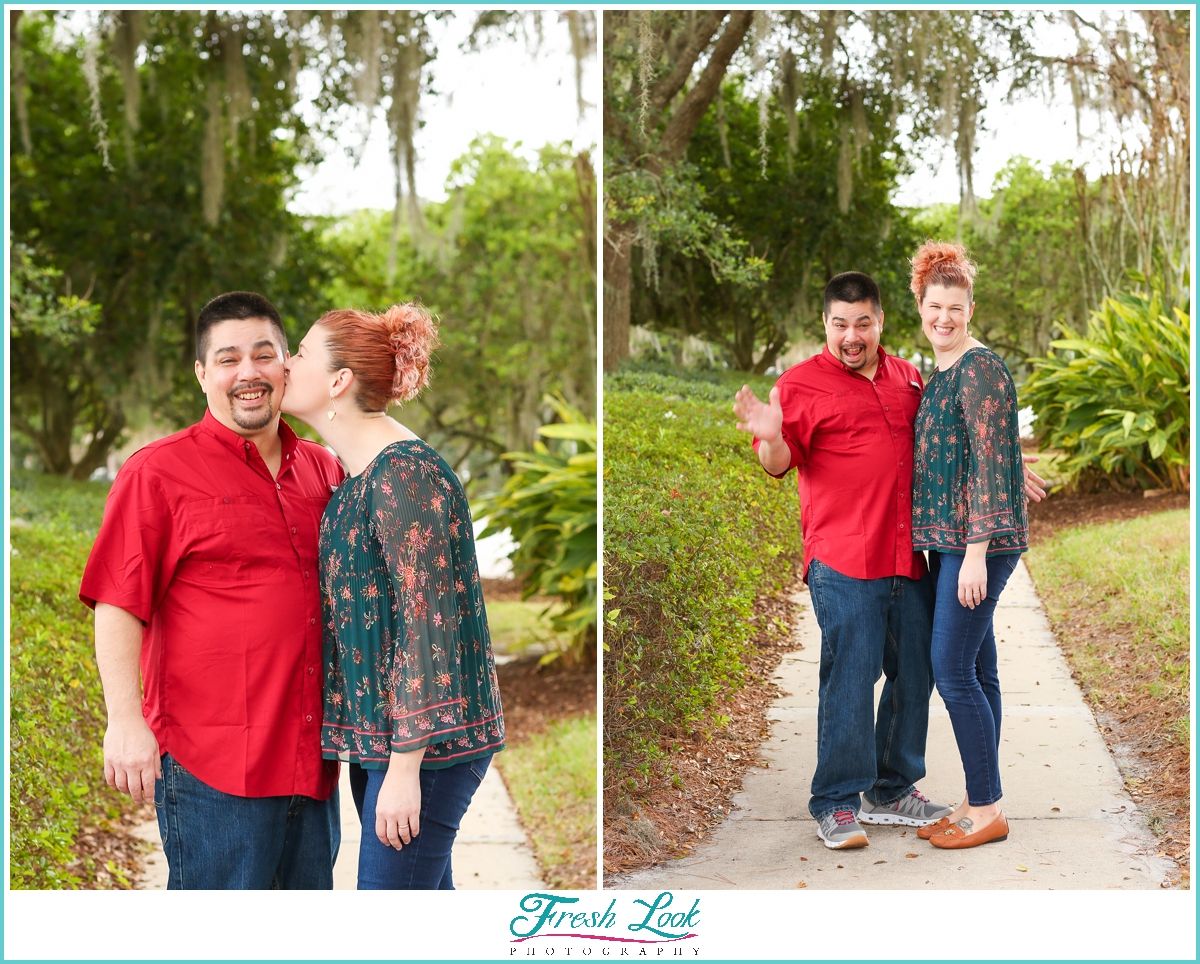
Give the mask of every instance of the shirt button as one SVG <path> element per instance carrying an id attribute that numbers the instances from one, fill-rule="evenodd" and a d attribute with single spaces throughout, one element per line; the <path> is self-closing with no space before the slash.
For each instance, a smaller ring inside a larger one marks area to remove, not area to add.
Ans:
<path id="1" fill-rule="evenodd" d="M 316 621 L 315 618 L 310 618 L 310 625 L 315 625 Z"/>
<path id="2" fill-rule="evenodd" d="M 306 722 L 311 722 L 312 720 L 312 716 L 310 715 L 306 715 L 305 720 L 306 718 Z"/>
<path id="3" fill-rule="evenodd" d="M 309 675 L 311 675 L 315 672 L 313 667 L 309 667 L 307 671 Z"/>
<path id="4" fill-rule="evenodd" d="M 278 484 L 277 482 L 277 490 L 281 490 L 281 484 Z"/>
<path id="5" fill-rule="evenodd" d="M 306 579 L 310 577 L 310 571 L 306 570 L 304 574 L 304 575 Z"/>
<path id="6" fill-rule="evenodd" d="M 292 527 L 290 531 L 294 534 L 296 534 L 297 530 L 296 527 Z"/>
<path id="7" fill-rule="evenodd" d="M 897 433 L 893 433 L 893 437 L 896 438 L 897 436 L 898 438 Z"/>

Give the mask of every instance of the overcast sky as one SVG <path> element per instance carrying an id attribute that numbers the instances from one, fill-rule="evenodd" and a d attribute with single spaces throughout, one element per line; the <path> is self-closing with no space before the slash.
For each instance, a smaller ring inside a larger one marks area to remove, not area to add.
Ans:
<path id="1" fill-rule="evenodd" d="M 420 108 L 425 127 L 416 136 L 418 195 L 427 200 L 444 200 L 444 186 L 452 161 L 463 154 L 477 134 L 492 133 L 524 144 L 520 150 L 531 158 L 548 142 L 572 141 L 578 149 L 599 146 L 598 110 L 588 109 L 580 123 L 577 108 L 574 66 L 566 24 L 558 22 L 556 11 L 545 11 L 545 41 L 540 51 L 533 55 L 522 42 L 500 42 L 478 53 L 463 53 L 458 47 L 469 31 L 475 12 L 463 10 L 448 22 L 433 24 L 439 54 L 433 65 L 434 85 L 440 96 L 424 96 Z M 394 177 L 383 110 L 378 108 L 366 151 L 357 169 L 346 156 L 343 148 L 361 143 L 355 122 L 346 126 L 342 144 L 326 144 L 326 160 L 313 171 L 302 172 L 302 185 L 289 206 L 298 213 L 337 214 L 366 207 L 391 209 L 394 199 Z M 597 58 L 591 57 L 584 74 L 585 99 L 594 104 L 599 100 Z"/>
<path id="2" fill-rule="evenodd" d="M 546 13 L 546 42 L 535 56 L 520 41 L 501 43 L 479 53 L 464 53 L 458 48 L 469 30 L 473 12 L 462 11 L 448 23 L 434 24 L 440 54 L 434 64 L 434 84 L 440 95 L 424 97 L 420 112 L 425 125 L 416 138 L 418 191 L 424 199 L 442 200 L 451 162 L 462 154 L 476 135 L 490 132 L 523 144 L 521 150 L 531 158 L 544 143 L 570 140 L 578 147 L 599 146 L 599 112 L 590 108 L 580 122 L 575 101 L 574 70 L 566 27 L 552 10 Z M 985 130 L 979 134 L 974 177 L 976 195 L 991 196 L 994 177 L 1013 155 L 1022 154 L 1046 166 L 1059 160 L 1084 165 L 1090 177 L 1100 173 L 1113 139 L 1098 134 L 1095 115 L 1083 115 L 1084 142 L 1077 143 L 1074 111 L 1068 90 L 1060 89 L 1049 103 L 1042 96 L 1026 96 L 1009 105 L 1003 102 L 1004 84 L 999 84 L 982 114 Z M 302 171 L 303 180 L 289 207 L 300 213 L 337 214 L 365 207 L 390 208 L 393 202 L 394 183 L 383 111 L 378 108 L 366 151 L 357 169 L 345 155 L 345 147 L 359 145 L 356 122 L 344 127 L 343 144 L 326 144 L 326 160 L 314 170 Z M 959 201 L 959 185 L 952 148 L 932 144 L 912 175 L 902 182 L 895 201 L 905 207 Z M 1043 52 L 1068 52 L 1075 41 L 1065 25 L 1042 29 L 1039 39 Z M 594 104 L 600 97 L 598 64 L 592 57 L 584 73 L 585 98 Z"/>

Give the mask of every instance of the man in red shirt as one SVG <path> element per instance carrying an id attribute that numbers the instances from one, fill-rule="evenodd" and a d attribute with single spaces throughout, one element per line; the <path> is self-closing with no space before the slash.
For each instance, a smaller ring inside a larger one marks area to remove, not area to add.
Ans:
<path id="1" fill-rule="evenodd" d="M 200 313 L 196 327 L 196 374 L 209 406 L 201 422 L 139 450 L 121 469 L 107 501 L 105 516 L 84 573 L 79 597 L 95 610 L 96 653 L 109 717 L 104 746 L 106 781 L 137 801 L 154 799 L 169 869 L 168 889 L 330 889 L 340 838 L 336 761 L 323 761 L 320 745 L 322 712 L 321 621 L 317 552 L 319 521 L 331 492 L 345 476 L 337 460 L 318 444 L 300 439 L 280 417 L 287 341 L 277 309 L 258 293 L 232 292 L 214 298 Z"/>
<path id="2" fill-rule="evenodd" d="M 925 774 L 924 756 L 933 678 L 930 657 L 933 593 L 923 554 L 912 549 L 911 522 L 913 427 L 924 383 L 915 366 L 879 347 L 884 319 L 878 286 L 868 275 L 848 271 L 833 278 L 824 291 L 826 346 L 820 354 L 785 371 L 764 405 L 747 386 L 738 392 L 734 409 L 741 429 L 752 433 L 760 464 L 777 478 L 797 468 L 804 550 L 804 575 L 822 634 L 818 715 L 818 759 L 808 807 L 828 848 L 867 846 L 867 837 L 858 821 L 922 827 L 950 814 L 954 807 L 930 803 L 914 786 Z M 887 677 L 875 716 L 872 689 L 882 673 Z"/>

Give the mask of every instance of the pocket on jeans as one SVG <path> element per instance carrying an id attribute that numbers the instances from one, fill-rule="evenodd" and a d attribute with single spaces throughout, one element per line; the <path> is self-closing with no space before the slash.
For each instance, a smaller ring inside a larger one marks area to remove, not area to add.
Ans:
<path id="1" fill-rule="evenodd" d="M 468 766 L 471 773 L 477 780 L 477 784 L 481 784 L 486 774 L 491 758 L 489 755 L 483 759 L 469 762 Z"/>
<path id="2" fill-rule="evenodd" d="M 163 765 L 163 775 L 155 780 L 154 803 L 156 810 L 160 810 L 165 806 L 166 790 L 166 767 Z M 165 761 L 166 755 L 164 754 L 160 761 L 160 766 L 162 766 L 162 762 Z"/>

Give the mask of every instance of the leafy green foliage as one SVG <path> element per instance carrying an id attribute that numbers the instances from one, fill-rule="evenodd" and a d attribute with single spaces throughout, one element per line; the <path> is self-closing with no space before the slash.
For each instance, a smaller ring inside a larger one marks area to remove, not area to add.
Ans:
<path id="1" fill-rule="evenodd" d="M 1022 390 L 1023 403 L 1032 405 L 1037 416 L 1035 431 L 1043 445 L 1064 451 L 1068 457 L 1061 465 L 1071 482 L 1088 481 L 1105 474 L 1118 483 L 1179 490 L 1187 487 L 1190 462 L 1190 314 L 1176 307 L 1171 318 L 1164 313 L 1159 292 L 1126 293 L 1105 300 L 1098 311 L 1093 312 L 1083 335 L 1067 329 L 1068 337 L 1054 341 L 1047 357 L 1032 360 L 1034 372 Z"/>
<path id="2" fill-rule="evenodd" d="M 1075 328 L 1085 323 L 1089 307 L 1099 302 L 1099 283 L 1079 254 L 1080 217 L 1079 190 L 1095 196 L 1102 188 L 1098 182 L 1087 183 L 1067 165 L 1058 163 L 1045 172 L 1025 157 L 1013 157 L 996 176 L 991 197 L 979 201 L 977 215 L 962 219 L 957 205 L 939 205 L 920 212 L 915 219 L 920 236 L 936 239 L 955 239 L 960 236 L 979 268 L 974 291 L 977 308 L 971 324 L 978 337 L 1001 355 L 1020 380 L 1027 372 L 1026 359 L 1046 353 L 1057 323 Z"/>
<path id="3" fill-rule="evenodd" d="M 596 424 L 559 397 L 546 399 L 562 421 L 540 427 L 537 433 L 550 444 L 538 440 L 531 452 L 506 453 L 504 458 L 512 463 L 514 472 L 501 491 L 473 506 L 473 514 L 489 518 L 484 536 L 509 530 L 517 546 L 510 556 L 515 574 L 526 598 L 535 594 L 560 597 L 565 606 L 550 611 L 551 625 L 570 639 L 568 653 L 577 660 L 594 651 L 596 612 L 597 555 L 597 479 Z M 555 648 L 541 659 L 544 664 L 561 655 L 563 650 Z"/>
<path id="4" fill-rule="evenodd" d="M 555 417 L 542 395 L 558 392 L 578 410 L 595 410 L 595 188 L 588 156 L 546 146 L 535 165 L 516 155 L 502 139 L 491 136 L 478 139 L 452 167 L 446 203 L 427 205 L 422 236 L 402 235 L 391 282 L 386 269 L 392 218 L 387 212 L 362 212 L 331 227 L 324 238 L 338 267 L 337 277 L 324 288 L 329 306 L 382 306 L 418 299 L 439 317 L 442 346 L 436 357 L 431 388 L 400 417 L 441 451 L 474 490 L 499 487 L 503 452 L 531 449 L 539 425 Z"/>
<path id="5" fill-rule="evenodd" d="M 919 242 L 906 213 L 889 201 L 906 163 L 890 121 L 892 100 L 884 91 L 872 89 L 862 101 L 862 144 L 844 159 L 854 173 L 852 189 L 845 182 L 837 148 L 844 111 L 835 85 L 815 78 L 809 81 L 795 120 L 796 154 L 789 149 L 789 123 L 777 98 L 770 100 L 767 127 L 760 130 L 759 105 L 745 92 L 745 78 L 736 77 L 726 81 L 721 98 L 705 114 L 691 142 L 688 154 L 705 208 L 771 270 L 753 284 L 733 284 L 691 251 L 669 238 L 662 238 L 663 251 L 653 257 L 645 244 L 634 259 L 633 316 L 639 323 L 661 330 L 697 335 L 722 348 L 734 368 L 762 373 L 795 338 L 824 339 L 821 320 L 823 288 L 831 276 L 849 269 L 871 273 L 882 287 L 890 344 L 912 345 L 920 328 L 907 287 L 906 259 Z"/>
<path id="6" fill-rule="evenodd" d="M 10 207 L 13 238 L 37 248 L 39 263 L 62 272 L 60 295 L 86 292 L 102 309 L 91 334 L 81 334 L 75 351 L 63 351 L 35 337 L 13 337 L 12 421 L 15 431 L 42 442 L 36 449 L 44 470 L 85 479 L 106 457 L 127 424 L 194 422 L 204 408 L 192 374 L 195 318 L 205 301 L 224 290 L 262 290 L 277 304 L 291 332 L 318 313 L 318 291 L 329 272 L 313 226 L 285 209 L 297 163 L 314 158 L 289 80 L 293 68 L 283 14 L 239 18 L 235 35 L 228 20 L 192 10 L 144 12 L 144 55 L 133 70 L 141 95 L 132 122 L 124 111 L 127 93 L 120 68 L 107 57 L 99 59 L 99 106 L 110 127 L 109 168 L 98 150 L 89 107 L 92 98 L 82 69 L 85 40 L 71 37 L 52 12 L 24 14 L 17 25 L 23 56 L 31 151 L 13 154 Z M 203 155 L 210 109 L 209 93 L 220 87 L 221 123 L 216 126 L 222 204 L 215 225 L 205 218 Z M 236 37 L 251 109 L 234 125 L 226 109 L 225 60 L 230 37 Z M 72 457 L 71 444 L 85 443 L 85 455 Z M 211 42 L 218 31 L 226 38 L 220 50 Z"/>
<path id="7" fill-rule="evenodd" d="M 597 831 L 596 784 L 596 717 L 589 715 L 553 721 L 546 729 L 508 747 L 496 760 L 524 825 L 529 829 L 531 842 L 550 887 L 559 888 L 575 883 L 562 879 L 562 867 L 576 862 L 590 849 L 594 852 Z"/>
<path id="8" fill-rule="evenodd" d="M 731 412 L 732 389 L 720 403 L 636 390 L 621 390 L 620 382 L 605 384 L 605 574 L 604 733 L 606 773 L 624 779 L 648 779 L 678 733 L 698 730 L 710 732 L 724 723 L 712 711 L 719 698 L 746 682 L 754 600 L 782 590 L 791 582 L 801 546 L 794 478 L 777 481 L 764 474 Z"/>
<path id="9" fill-rule="evenodd" d="M 104 784 L 102 743 L 105 721 L 103 694 L 94 660 L 92 616 L 77 596 L 81 574 L 99 524 L 106 485 L 43 479 L 22 474 L 14 478 L 13 518 L 33 524 L 14 526 L 11 532 L 10 795 L 11 887 L 15 889 L 52 889 L 113 886 L 115 880 L 74 848 L 82 827 L 102 825 L 134 806 Z"/>

